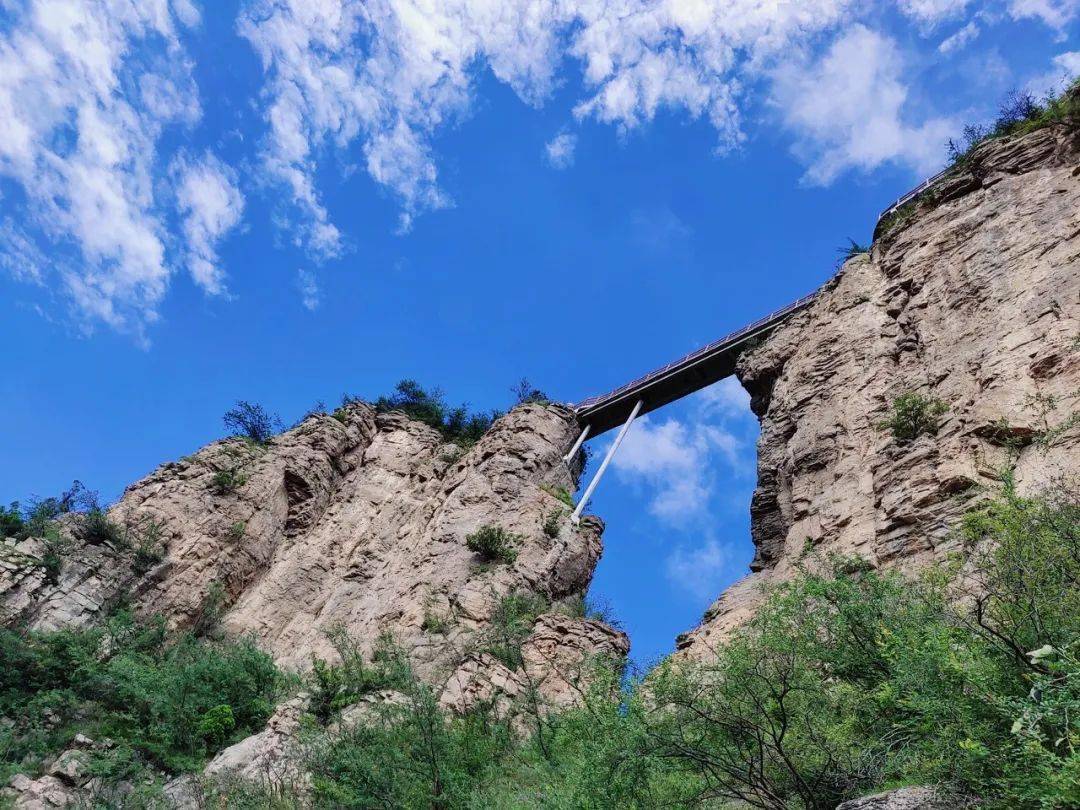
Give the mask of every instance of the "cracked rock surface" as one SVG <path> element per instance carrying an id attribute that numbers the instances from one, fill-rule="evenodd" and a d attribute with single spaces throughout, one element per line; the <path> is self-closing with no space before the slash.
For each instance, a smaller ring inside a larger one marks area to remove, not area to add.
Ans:
<path id="1" fill-rule="evenodd" d="M 325 632 L 340 625 L 369 652 L 380 634 L 388 631 L 405 650 L 421 676 L 436 683 L 449 677 L 469 655 L 500 599 L 513 592 L 542 596 L 552 604 L 584 594 L 602 550 L 602 523 L 593 517 L 571 526 L 568 507 L 553 493 L 574 487 L 576 472 L 561 459 L 577 435 L 572 413 L 558 406 L 523 405 L 504 416 L 467 452 L 445 442 L 439 432 L 398 412 L 380 413 L 359 402 L 330 415 L 313 415 L 260 448 L 237 438 L 218 441 L 179 461 L 166 464 L 128 488 L 108 516 L 132 532 L 128 549 L 82 541 L 72 520 L 64 524 L 69 548 L 55 577 L 33 562 L 42 555 L 41 541 L 8 542 L 0 559 L 0 606 L 6 621 L 40 629 L 89 625 L 125 593 L 140 612 L 163 614 L 174 629 L 190 626 L 211 609 L 221 610 L 223 628 L 233 635 L 249 634 L 285 668 L 304 670 L 314 656 L 335 659 Z M 588 621 L 562 617 L 538 621 L 535 645 L 561 646 L 553 658 L 582 660 L 589 655 L 629 649 L 625 635 Z M 485 563 L 466 547 L 466 536 L 484 525 L 500 526 L 515 535 L 517 557 L 512 563 Z M 150 536 L 157 559 L 137 558 L 137 544 Z M 555 537 L 544 531 L 544 522 L 557 514 Z"/>
<path id="2" fill-rule="evenodd" d="M 1009 446 L 1017 448 L 1016 478 L 1021 491 L 1034 491 L 1055 478 L 1080 474 L 1080 430 L 1072 417 L 1080 408 L 1080 151 L 1076 130 L 1056 125 L 1025 136 L 990 142 L 978 148 L 965 169 L 944 183 L 936 199 L 879 235 L 869 254 L 849 260 L 809 309 L 791 319 L 738 361 L 737 374 L 749 392 L 762 428 L 758 446 L 758 484 L 751 503 L 752 535 L 756 548 L 751 574 L 722 594 L 698 628 L 680 637 L 678 647 L 691 658 L 708 655 L 712 643 L 751 616 L 765 586 L 790 577 L 805 548 L 858 555 L 879 566 L 920 567 L 955 548 L 952 531 L 959 516 L 996 481 Z M 949 407 L 936 434 L 901 443 L 880 426 L 896 396 L 909 390 L 942 401 Z"/>

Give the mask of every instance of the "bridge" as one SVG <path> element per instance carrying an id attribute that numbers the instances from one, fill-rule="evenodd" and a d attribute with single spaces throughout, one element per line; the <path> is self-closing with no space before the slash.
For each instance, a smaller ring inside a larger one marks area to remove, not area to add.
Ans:
<path id="1" fill-rule="evenodd" d="M 576 523 L 632 423 L 638 417 L 702 389 L 734 373 L 735 364 L 740 354 L 793 315 L 811 305 L 817 296 L 815 292 L 676 360 L 605 394 L 592 397 L 572 406 L 582 430 L 564 460 L 571 461 L 587 438 L 594 438 L 618 426 L 622 426 L 599 468 L 574 510 L 572 520 Z"/>
<path id="2" fill-rule="evenodd" d="M 595 475 L 574 509 L 572 520 L 576 523 L 631 425 L 636 418 L 702 389 L 732 374 L 739 355 L 757 340 L 772 331 L 793 315 L 811 305 L 819 294 L 819 290 L 668 364 L 602 395 L 591 397 L 572 407 L 583 430 L 563 460 L 571 461 L 587 438 L 593 438 L 621 425 L 620 430 Z M 896 200 L 879 214 L 878 221 L 905 205 L 921 197 L 950 172 L 948 168 L 926 180 Z"/>

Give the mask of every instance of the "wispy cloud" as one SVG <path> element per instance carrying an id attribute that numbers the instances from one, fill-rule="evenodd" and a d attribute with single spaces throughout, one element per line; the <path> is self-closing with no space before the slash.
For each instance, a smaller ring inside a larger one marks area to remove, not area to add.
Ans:
<path id="1" fill-rule="evenodd" d="M 304 268 L 299 268 L 297 276 L 297 285 L 301 295 L 301 301 L 304 307 L 310 311 L 316 310 L 319 306 L 321 302 L 321 294 L 315 274 L 312 270 Z"/>
<path id="2" fill-rule="evenodd" d="M 924 24 L 932 25 L 961 15 L 972 0 L 899 0 L 898 5 L 903 13 Z"/>
<path id="3" fill-rule="evenodd" d="M 1080 77 L 1080 51 L 1068 51 L 1055 55 L 1051 60 L 1051 67 L 1044 73 L 1028 81 L 1027 86 L 1028 90 L 1037 96 L 1060 93 L 1073 78 Z"/>
<path id="4" fill-rule="evenodd" d="M 186 243 L 187 266 L 192 277 L 209 295 L 225 294 L 224 273 L 217 256 L 217 243 L 240 222 L 244 205 L 244 198 L 237 186 L 235 172 L 210 153 L 196 160 L 181 157 L 176 160 L 173 170 L 177 180 L 177 201 Z"/>
<path id="5" fill-rule="evenodd" d="M 1065 27 L 1080 15 L 1080 0 L 1010 0 L 1008 6 L 1010 15 L 1015 19 L 1038 19 L 1048 26 L 1062 32 Z"/>
<path id="6" fill-rule="evenodd" d="M 709 517 L 718 481 L 724 476 L 739 478 L 747 477 L 753 470 L 753 445 L 750 437 L 756 423 L 748 408 L 748 398 L 737 394 L 738 382 L 732 378 L 705 389 L 693 397 L 690 416 L 684 419 L 643 417 L 635 422 L 612 463 L 621 479 L 648 492 L 648 509 L 656 518 L 669 525 L 683 526 Z"/>
<path id="7" fill-rule="evenodd" d="M 179 43 L 176 16 L 166 0 L 127 2 L 72 0 L 62 3 L 32 0 L 19 11 L 12 11 L 12 26 L 0 36 L 0 173 L 20 185 L 27 203 L 8 227 L 7 244 L 20 245 L 25 257 L 35 250 L 57 256 L 55 273 L 82 317 L 141 335 L 146 324 L 156 319 L 156 309 L 165 293 L 170 273 L 155 183 L 158 139 L 167 124 L 189 123 L 199 115 L 198 96 L 191 78 L 188 59 Z"/>
<path id="8" fill-rule="evenodd" d="M 263 111 L 269 129 L 262 153 L 266 177 L 288 188 L 304 245 L 323 258 L 341 254 L 341 237 L 317 187 L 319 164 L 357 142 L 371 177 L 394 192 L 401 204 L 401 228 L 406 229 L 418 213 L 447 206 L 451 200 L 441 186 L 431 140 L 438 130 L 461 120 L 471 113 L 477 76 L 484 67 L 514 90 L 525 103 L 538 105 L 548 98 L 564 65 L 583 64 L 587 95 L 574 106 L 574 115 L 610 123 L 625 131 L 652 120 L 664 108 L 680 110 L 711 123 L 721 150 L 743 141 L 739 100 L 747 73 L 843 20 L 856 0 L 816 0 L 779 4 L 747 2 L 657 3 L 646 0 L 618 0 L 612 3 L 491 3 L 486 0 L 451 0 L 437 4 L 387 0 L 325 0 L 315 3 L 292 0 L 261 0 L 248 4 L 239 21 L 239 32 L 253 45 L 267 75 Z M 557 167 L 568 164 L 573 140 L 567 135 L 549 145 L 548 157 Z"/>
<path id="9" fill-rule="evenodd" d="M 942 41 L 938 47 L 938 51 L 944 55 L 948 55 L 963 49 L 977 38 L 980 32 L 978 24 L 974 20 L 969 22 L 954 33 Z"/>
<path id="10" fill-rule="evenodd" d="M 721 589 L 732 564 L 729 548 L 713 537 L 709 537 L 697 546 L 683 545 L 676 547 L 665 562 L 665 574 L 669 582 L 676 590 L 685 592 L 696 600 L 706 600 L 715 598 Z"/>
<path id="11" fill-rule="evenodd" d="M 577 140 L 577 136 L 572 133 L 561 132 L 545 145 L 545 152 L 548 163 L 555 169 L 566 169 L 573 165 Z"/>
<path id="12" fill-rule="evenodd" d="M 804 179 L 813 184 L 827 184 L 849 169 L 869 171 L 891 162 L 904 165 L 923 175 L 941 166 L 947 137 L 958 129 L 955 121 L 943 117 L 911 121 L 905 106 L 909 90 L 903 80 L 905 64 L 894 41 L 862 25 L 854 25 L 837 38 L 820 59 L 802 66 L 788 63 L 776 70 L 773 97 L 783 121 L 797 138 L 795 152 L 810 165 Z"/>

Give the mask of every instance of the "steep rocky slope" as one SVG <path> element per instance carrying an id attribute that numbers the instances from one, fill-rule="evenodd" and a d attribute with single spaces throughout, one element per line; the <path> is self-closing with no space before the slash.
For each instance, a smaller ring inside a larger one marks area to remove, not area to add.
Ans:
<path id="1" fill-rule="evenodd" d="M 166 464 L 128 488 L 108 516 L 129 531 L 130 549 L 84 537 L 75 519 L 65 522 L 71 545 L 56 577 L 34 562 L 44 555 L 40 539 L 7 544 L 0 560 L 0 605 L 6 622 L 44 629 L 89 625 L 122 596 L 145 614 L 163 614 L 174 628 L 190 626 L 210 611 L 223 611 L 222 626 L 232 634 L 250 634 L 285 668 L 304 669 L 315 656 L 334 658 L 326 631 L 341 626 L 369 652 L 380 633 L 391 633 L 426 679 L 443 682 L 461 665 L 447 699 L 458 702 L 482 688 L 477 677 L 514 681 L 493 659 L 478 667 L 472 644 L 501 599 L 514 591 L 539 596 L 554 604 L 584 593 L 601 552 L 602 523 L 592 518 L 572 527 L 564 504 L 551 493 L 573 487 L 575 471 L 561 460 L 576 434 L 572 414 L 556 406 L 525 405 L 504 416 L 467 452 L 445 442 L 437 431 L 398 412 L 380 413 L 359 402 L 330 415 L 315 415 L 261 447 L 239 439 L 221 440 L 178 462 Z M 536 666 L 541 659 L 566 665 L 592 654 L 626 655 L 627 637 L 598 622 L 552 614 L 538 619 L 536 636 L 526 645 Z M 484 564 L 466 546 L 466 536 L 484 525 L 500 526 L 517 535 L 517 558 L 512 564 Z M 556 678 L 542 688 L 552 700 L 568 699 Z M 542 529 L 551 513 L 559 514 L 555 537 Z"/>
<path id="2" fill-rule="evenodd" d="M 1071 416 L 1080 406 L 1080 154 L 1075 129 L 1050 127 L 1028 135 L 986 143 L 931 197 L 892 223 L 884 223 L 870 253 L 848 261 L 810 309 L 783 325 L 760 346 L 742 357 L 737 370 L 762 425 L 758 449 L 758 485 L 752 499 L 753 573 L 725 592 L 707 613 L 702 625 L 679 639 L 679 648 L 692 658 L 707 655 L 711 642 L 750 616 L 764 586 L 790 576 L 806 548 L 861 556 L 880 566 L 918 567 L 953 549 L 951 530 L 959 514 L 995 480 L 1007 452 L 1017 452 L 1016 477 L 1021 490 L 1037 489 L 1053 478 L 1080 474 L 1080 431 Z M 943 401 L 949 408 L 936 434 L 901 443 L 879 426 L 895 397 L 910 390 Z"/>

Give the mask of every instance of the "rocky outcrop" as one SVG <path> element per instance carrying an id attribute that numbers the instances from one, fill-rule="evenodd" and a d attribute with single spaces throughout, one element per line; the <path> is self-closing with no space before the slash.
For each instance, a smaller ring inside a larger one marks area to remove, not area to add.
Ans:
<path id="1" fill-rule="evenodd" d="M 107 806 L 122 799 L 136 787 L 128 782 L 106 785 L 103 780 L 92 775 L 89 766 L 92 753 L 106 751 L 114 746 L 108 739 L 97 742 L 79 733 L 67 748 L 48 765 L 37 779 L 32 779 L 24 774 L 16 774 L 5 788 L 0 789 L 0 803 L 6 801 L 19 810 L 46 810 L 50 808 L 87 806 Z"/>
<path id="2" fill-rule="evenodd" d="M 512 670 L 489 653 L 469 655 L 448 681 L 441 697 L 443 706 L 461 712 L 474 705 L 495 701 L 503 714 L 513 712 L 523 701 L 535 701 L 538 710 L 545 712 L 553 708 L 564 708 L 577 702 L 588 685 L 586 667 L 599 656 L 619 664 L 629 653 L 629 643 L 625 634 L 597 621 L 575 619 L 556 614 L 546 614 L 539 617 L 531 635 L 522 646 L 523 666 Z"/>
<path id="3" fill-rule="evenodd" d="M 906 787 L 848 801 L 839 805 L 836 810 L 960 810 L 974 805 L 971 801 L 943 795 L 931 788 L 923 787 Z"/>
<path id="4" fill-rule="evenodd" d="M 700 627 L 680 638 L 679 647 L 690 657 L 707 655 L 711 644 L 751 615 L 764 587 L 788 577 L 807 548 L 858 555 L 880 566 L 919 567 L 953 549 L 953 525 L 972 500 L 994 484 L 1007 453 L 1016 453 L 1016 479 L 1022 490 L 1036 490 L 1054 478 L 1080 473 L 1080 426 L 1073 415 L 1080 410 L 1080 153 L 1076 130 L 1061 126 L 985 144 L 929 199 L 882 230 L 868 255 L 850 259 L 810 308 L 781 326 L 762 345 L 741 357 L 737 370 L 762 425 L 758 449 L 758 484 L 750 507 L 756 554 L 750 575 L 721 595 Z M 895 397 L 911 390 L 949 406 L 936 434 L 901 442 L 881 426 Z"/>
<path id="5" fill-rule="evenodd" d="M 218 614 L 227 633 L 252 635 L 285 668 L 306 669 L 313 657 L 335 658 L 326 632 L 339 626 L 369 651 L 380 634 L 391 633 L 424 678 L 446 679 L 462 662 L 501 599 L 514 591 L 541 596 L 553 604 L 584 593 L 601 552 L 602 522 L 592 517 L 574 527 L 557 491 L 574 488 L 575 471 L 561 459 L 576 436 L 573 414 L 557 406 L 523 405 L 501 418 L 465 453 L 433 429 L 398 412 L 380 413 L 360 402 L 329 415 L 315 415 L 261 447 L 237 438 L 219 441 L 178 462 L 166 464 L 129 488 L 108 515 L 127 532 L 124 542 L 93 542 L 81 536 L 76 521 L 65 523 L 65 559 L 58 572 L 32 563 L 43 556 L 40 539 L 7 546 L 0 578 L 0 605 L 8 621 L 42 629 L 89 624 L 123 594 L 143 613 L 165 615 L 173 628 L 188 627 Z M 483 525 L 501 526 L 516 537 L 514 562 L 484 564 L 466 545 L 466 537 Z M 625 636 L 598 630 L 595 623 L 561 618 L 568 654 L 579 658 L 594 639 L 599 652 L 627 649 Z M 551 625 L 539 623 L 537 646 L 551 642 Z"/>

